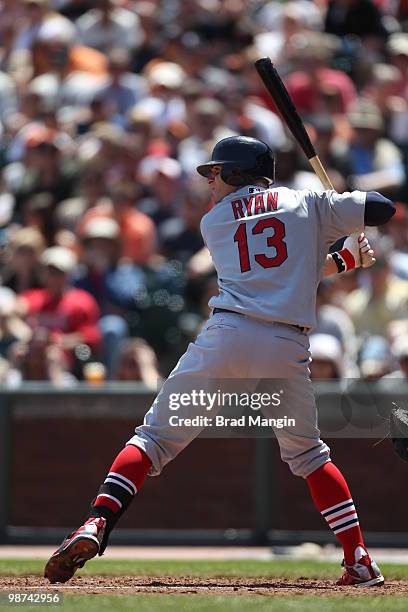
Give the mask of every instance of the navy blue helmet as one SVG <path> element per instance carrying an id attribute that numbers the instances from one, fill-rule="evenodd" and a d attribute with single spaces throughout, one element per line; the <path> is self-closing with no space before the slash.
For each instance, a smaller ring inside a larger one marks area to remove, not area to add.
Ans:
<path id="1" fill-rule="evenodd" d="M 246 185 L 261 179 L 266 180 L 269 184 L 273 184 L 275 173 L 275 160 L 273 152 L 267 144 L 255 138 L 242 136 L 234 136 L 223 139 L 216 144 L 212 153 L 212 157 L 210 161 L 197 167 L 198 173 L 205 177 L 209 177 L 211 173 L 211 168 L 216 165 L 221 166 L 221 177 L 224 182 L 231 185 L 236 186 Z"/>

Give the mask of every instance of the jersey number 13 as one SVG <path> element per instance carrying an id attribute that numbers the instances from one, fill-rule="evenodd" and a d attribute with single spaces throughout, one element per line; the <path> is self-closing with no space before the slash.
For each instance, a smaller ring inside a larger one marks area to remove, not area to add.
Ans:
<path id="1" fill-rule="evenodd" d="M 285 224 L 276 217 L 270 217 L 265 219 L 260 219 L 252 228 L 252 235 L 262 234 L 267 229 L 273 229 L 274 233 L 266 238 L 266 246 L 275 248 L 275 255 L 269 256 L 264 253 L 255 254 L 254 258 L 257 263 L 264 268 L 279 267 L 287 258 L 287 246 L 284 240 L 285 236 Z M 237 242 L 239 254 L 241 273 L 251 271 L 251 263 L 248 245 L 247 226 L 245 222 L 239 225 L 234 235 L 234 242 Z"/>

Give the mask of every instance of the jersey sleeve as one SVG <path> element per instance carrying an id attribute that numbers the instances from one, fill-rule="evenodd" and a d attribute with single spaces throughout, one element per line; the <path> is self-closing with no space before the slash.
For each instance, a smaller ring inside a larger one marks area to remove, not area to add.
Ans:
<path id="1" fill-rule="evenodd" d="M 342 237 L 361 232 L 364 230 L 364 217 L 366 193 L 359 191 L 347 192 L 340 194 L 334 191 L 327 191 L 314 194 L 314 201 L 316 217 L 323 240 L 330 244 Z"/>

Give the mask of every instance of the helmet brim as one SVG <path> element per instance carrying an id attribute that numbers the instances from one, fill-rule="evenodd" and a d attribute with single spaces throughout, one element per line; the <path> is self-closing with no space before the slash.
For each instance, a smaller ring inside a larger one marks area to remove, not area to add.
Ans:
<path id="1" fill-rule="evenodd" d="M 214 166 L 218 165 L 220 166 L 225 165 L 226 161 L 211 161 L 204 164 L 202 164 L 196 167 L 196 171 L 202 176 L 208 178 L 209 178 L 211 174 L 211 170 Z"/>

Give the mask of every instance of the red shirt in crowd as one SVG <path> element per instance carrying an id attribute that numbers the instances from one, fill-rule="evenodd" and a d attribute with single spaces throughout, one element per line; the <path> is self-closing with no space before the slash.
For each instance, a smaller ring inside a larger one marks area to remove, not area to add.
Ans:
<path id="1" fill-rule="evenodd" d="M 33 329 L 40 327 L 50 330 L 55 340 L 61 335 L 65 334 L 76 333 L 82 334 L 83 342 L 87 344 L 92 348 L 98 348 L 101 338 L 98 322 L 100 314 L 99 308 L 95 300 L 89 293 L 81 289 L 69 288 L 58 298 L 52 297 L 47 289 L 34 289 L 25 291 L 21 295 L 27 305 L 28 311 L 27 321 Z"/>
<path id="2" fill-rule="evenodd" d="M 316 70 L 316 75 L 313 79 L 310 74 L 304 71 L 298 71 L 293 73 L 288 76 L 285 82 L 288 90 L 296 107 L 300 112 L 307 113 L 316 113 L 319 109 L 319 95 L 325 91 L 331 91 L 337 94 L 339 99 L 339 108 L 337 112 L 344 114 L 348 112 L 350 108 L 357 98 L 356 90 L 352 81 L 348 75 L 340 71 L 325 67 L 321 67 Z"/>

